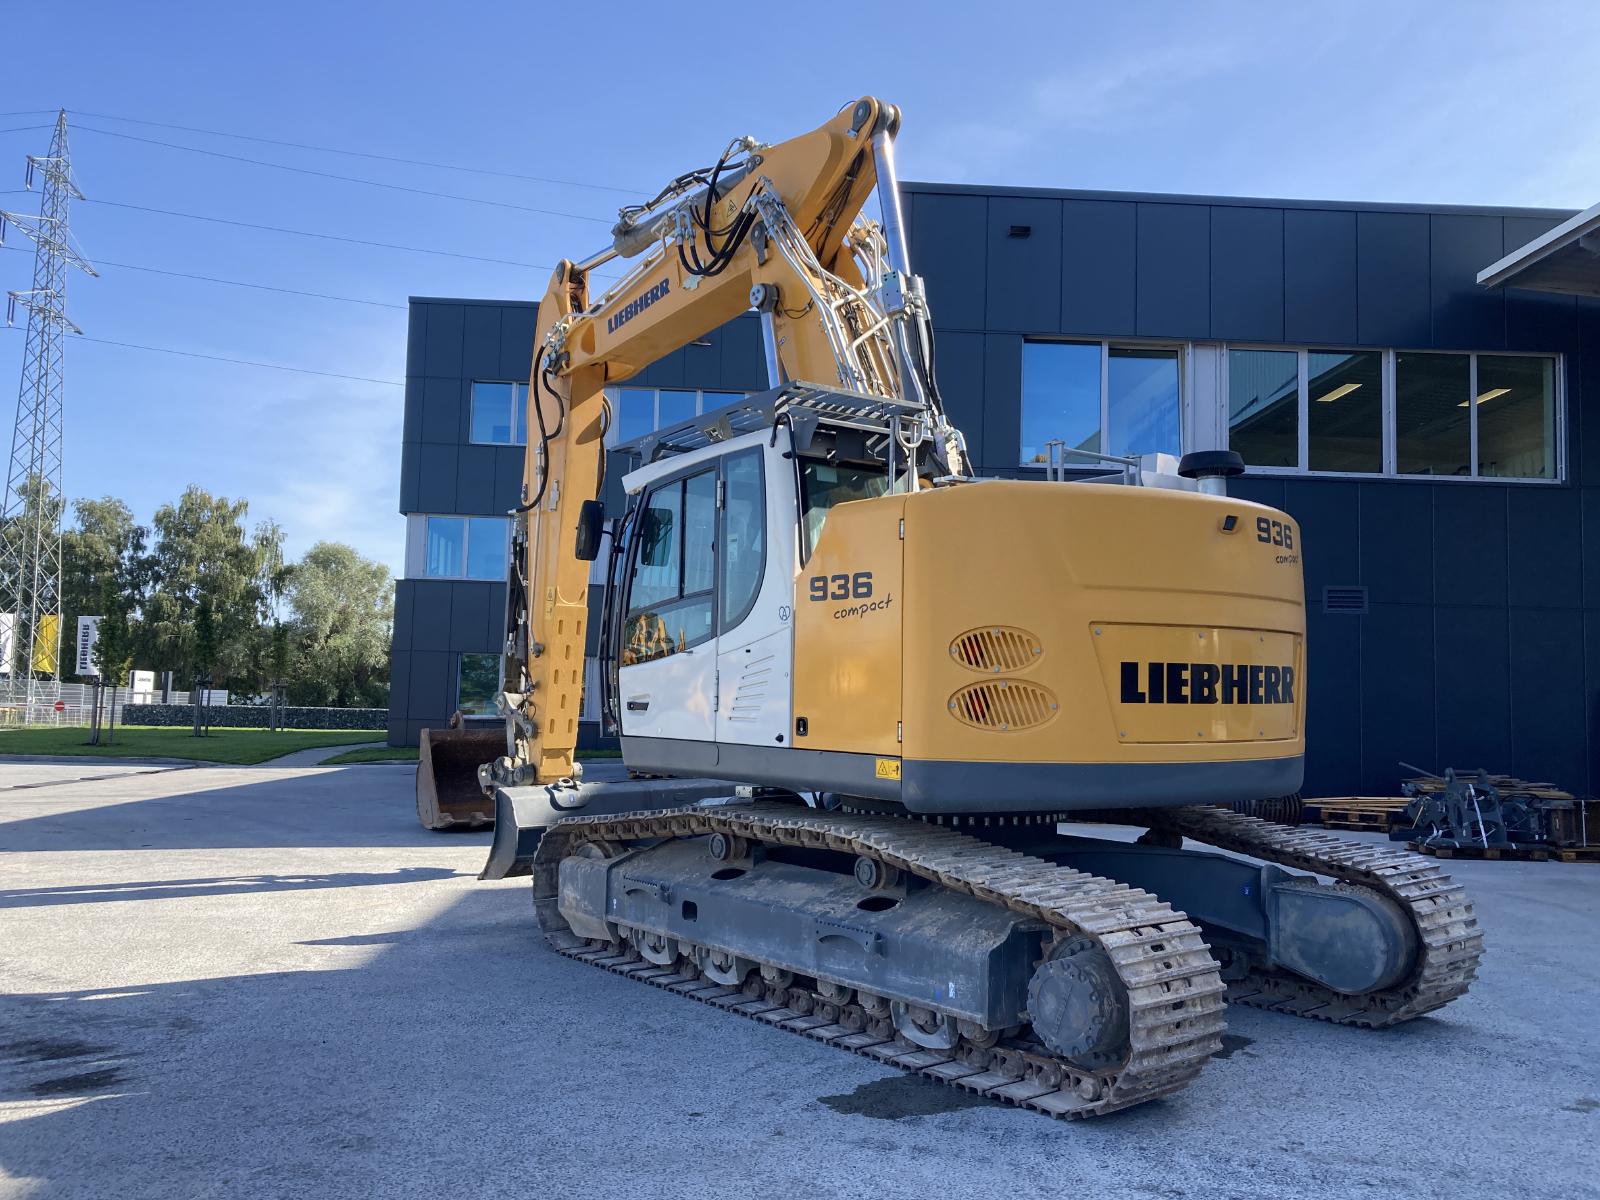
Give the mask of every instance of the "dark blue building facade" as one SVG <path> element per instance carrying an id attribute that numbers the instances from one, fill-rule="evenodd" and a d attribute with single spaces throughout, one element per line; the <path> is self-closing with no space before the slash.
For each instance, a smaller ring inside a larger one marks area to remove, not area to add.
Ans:
<path id="1" fill-rule="evenodd" d="M 1233 494 L 1286 509 L 1300 527 L 1308 606 L 1308 794 L 1393 794 L 1405 763 L 1488 767 L 1589 792 L 1600 782 L 1593 732 L 1600 689 L 1600 447 L 1600 418 L 1583 419 L 1600 400 L 1600 301 L 1478 287 L 1476 273 L 1568 216 L 1568 212 L 1337 204 L 905 184 L 913 263 L 928 282 L 941 390 L 982 474 L 1040 475 L 1045 443 L 1120 454 L 1234 447 L 1252 464 Z M 501 517 L 516 501 L 522 454 L 514 415 L 494 425 L 495 383 L 514 389 L 532 360 L 532 305 L 419 299 L 412 302 L 400 508 L 409 518 L 407 577 L 398 583 L 390 741 L 409 742 L 452 712 L 473 669 L 498 650 L 505 588 L 484 575 L 498 564 L 470 516 Z M 764 386 L 757 326 L 744 318 L 649 369 L 626 400 L 638 414 L 711 408 L 715 392 Z"/>

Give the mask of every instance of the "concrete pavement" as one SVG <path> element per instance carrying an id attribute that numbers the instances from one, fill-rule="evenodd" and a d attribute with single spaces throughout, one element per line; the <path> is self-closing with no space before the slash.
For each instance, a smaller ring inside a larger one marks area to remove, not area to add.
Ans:
<path id="1" fill-rule="evenodd" d="M 541 948 L 523 881 L 477 882 L 488 834 L 430 834 L 415 825 L 409 770 L 394 766 L 177 768 L 0 765 L 0 1197 L 752 1197 L 1163 1197 L 1595 1197 L 1600 1088 L 1591 1042 L 1600 965 L 1590 934 L 1600 916 L 1600 866 L 1510 863 L 1452 864 L 1473 890 L 1490 949 L 1473 994 L 1432 1017 L 1376 1034 L 1235 1008 L 1224 1055 L 1179 1097 L 1095 1122 L 1064 1124 L 898 1075 L 875 1063 L 574 963 Z"/>

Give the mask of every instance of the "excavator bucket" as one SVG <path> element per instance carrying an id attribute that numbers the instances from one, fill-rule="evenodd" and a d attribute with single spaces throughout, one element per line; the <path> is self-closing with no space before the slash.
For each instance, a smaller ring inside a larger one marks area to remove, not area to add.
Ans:
<path id="1" fill-rule="evenodd" d="M 478 767 L 507 752 L 502 718 L 465 717 L 458 711 L 444 730 L 425 729 L 421 732 L 416 780 L 416 801 L 419 818 L 425 828 L 439 830 L 457 827 L 480 828 L 494 824 L 494 801 L 482 792 L 478 779 Z"/>

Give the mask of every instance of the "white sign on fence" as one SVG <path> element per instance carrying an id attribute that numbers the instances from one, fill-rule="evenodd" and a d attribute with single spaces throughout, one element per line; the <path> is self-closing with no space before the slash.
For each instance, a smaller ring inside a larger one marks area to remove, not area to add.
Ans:
<path id="1" fill-rule="evenodd" d="M 135 693 L 153 693 L 155 689 L 155 672 L 135 670 L 129 672 L 128 688 Z"/>
<path id="2" fill-rule="evenodd" d="M 77 621 L 77 660 L 76 673 L 80 676 L 96 676 L 100 673 L 95 657 L 95 653 L 101 616 L 78 616 Z"/>
<path id="3" fill-rule="evenodd" d="M 0 675 L 9 676 L 11 672 L 14 643 L 15 615 L 11 613 L 0 613 Z"/>

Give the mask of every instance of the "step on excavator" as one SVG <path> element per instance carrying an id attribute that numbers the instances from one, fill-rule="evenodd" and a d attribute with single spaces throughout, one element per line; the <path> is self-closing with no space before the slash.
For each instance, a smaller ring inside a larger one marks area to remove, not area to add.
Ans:
<path id="1" fill-rule="evenodd" d="M 1391 1026 L 1436 1009 L 1466 992 L 1481 956 L 1481 933 L 1465 892 L 1425 857 L 1269 823 L 1226 806 L 1295 793 L 1301 783 L 1307 677 L 1300 530 L 1287 514 L 1225 494 L 1241 462 L 1227 451 L 1112 457 L 1095 445 L 1055 449 L 1101 470 L 1091 481 L 978 479 L 940 397 L 926 290 L 911 268 L 893 158 L 900 111 L 868 96 L 812 132 L 775 145 L 739 138 L 710 167 L 677 177 L 649 202 L 622 210 L 610 247 L 557 267 L 538 313 L 525 482 L 515 517 L 501 711 L 505 744 L 473 773 L 495 834 L 484 878 L 531 874 L 536 919 L 552 948 L 571 958 L 982 1094 L 1063 1118 L 1106 1114 L 1180 1091 L 1220 1047 L 1228 1000 L 1359 1027 Z M 606 515 L 601 499 L 612 415 L 605 390 L 753 307 L 762 326 L 769 388 L 619 446 L 639 464 L 625 476 L 626 513 Z M 603 712 L 619 733 L 628 781 L 584 782 L 575 759 L 592 563 L 607 568 L 600 643 Z M 595 268 L 619 260 L 633 264 L 621 281 L 593 291 Z M 428 778 L 432 795 L 463 796 L 472 785 Z M 876 190 L 879 221 L 862 212 Z"/>

